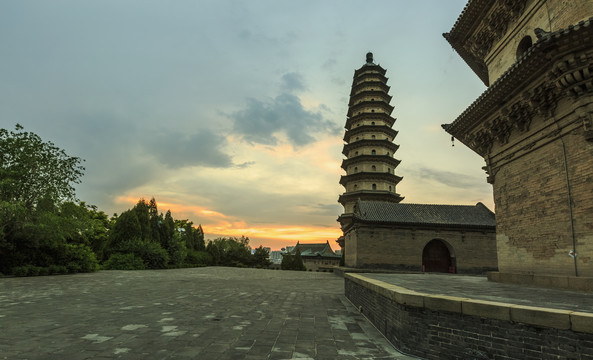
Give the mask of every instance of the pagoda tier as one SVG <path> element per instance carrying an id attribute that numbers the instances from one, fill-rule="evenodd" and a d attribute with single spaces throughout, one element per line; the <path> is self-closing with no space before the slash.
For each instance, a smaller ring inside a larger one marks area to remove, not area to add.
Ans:
<path id="1" fill-rule="evenodd" d="M 390 89 L 390 85 L 389 87 L 385 82 L 371 79 L 371 80 L 364 82 L 362 82 L 352 86 L 351 95 L 362 91 L 365 90 L 371 91 L 380 90 L 386 93 L 388 93 Z M 385 81 L 387 80 L 386 78 Z"/>
<path id="2" fill-rule="evenodd" d="M 355 156 L 368 154 L 369 155 L 390 155 L 394 153 L 400 147 L 389 140 L 385 139 L 380 140 L 378 139 L 364 139 L 355 141 L 345 145 L 342 153 L 349 158 Z"/>
<path id="3" fill-rule="evenodd" d="M 346 132 L 345 133 L 343 140 L 348 143 L 359 140 L 366 135 L 370 135 L 370 139 L 379 139 L 381 135 L 382 139 L 393 140 L 398 133 L 399 132 L 388 126 L 383 126 L 361 125 L 363 126 L 356 127 Z"/>
<path id="4" fill-rule="evenodd" d="M 381 89 L 372 89 L 368 90 L 364 90 L 359 92 L 354 95 L 350 99 L 349 106 L 352 106 L 364 101 L 375 101 L 375 99 L 378 101 L 383 101 L 387 103 L 391 101 L 392 97 L 385 92 Z"/>
<path id="5" fill-rule="evenodd" d="M 361 155 L 347 159 L 343 159 L 341 167 L 349 174 L 358 172 L 358 168 L 360 171 L 364 171 L 363 165 L 375 163 L 386 164 L 391 166 L 391 169 L 395 169 L 401 161 L 390 156 L 384 155 Z"/>
<path id="6" fill-rule="evenodd" d="M 390 114 L 384 113 L 363 113 L 361 114 L 357 114 L 347 119 L 345 127 L 348 130 L 353 129 L 351 128 L 367 125 L 375 126 L 378 125 L 386 125 L 392 127 L 395 121 L 395 118 L 391 117 Z"/>
<path id="7" fill-rule="evenodd" d="M 392 143 L 398 132 L 392 128 L 395 121 L 391 114 L 395 108 L 389 104 L 392 98 L 388 93 L 390 88 L 387 84 L 386 70 L 373 63 L 372 54 L 368 52 L 366 65 L 355 71 L 350 98 L 345 129 L 343 154 L 347 157 L 342 161 L 342 167 L 347 173 L 340 178 L 340 184 L 344 186 L 346 191 L 340 196 L 338 201 L 344 206 L 344 213 L 340 218 L 348 217 L 354 210 L 354 205 L 358 199 L 379 201 L 400 202 L 403 198 L 396 191 L 397 184 L 403 179 L 395 174 L 395 169 L 401 162 L 393 157 L 399 146 Z"/>

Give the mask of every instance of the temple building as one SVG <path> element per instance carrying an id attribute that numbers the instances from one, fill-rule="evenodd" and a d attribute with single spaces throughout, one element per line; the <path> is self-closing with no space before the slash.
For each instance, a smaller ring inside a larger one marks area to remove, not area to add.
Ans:
<path id="1" fill-rule="evenodd" d="M 528 283 L 581 289 L 593 272 L 593 0 L 518 0 L 514 1 L 470 0 L 445 38 L 488 88 L 453 123 L 442 125 L 448 133 L 484 158 L 487 180 L 493 187 L 497 226 L 498 273 L 489 274 L 491 280 Z M 586 285 L 593 288 L 593 280 Z"/>
<path id="2" fill-rule="evenodd" d="M 346 191 L 337 199 L 344 206 L 344 213 L 338 218 L 344 235 L 338 239 L 346 267 L 409 270 L 414 271 L 480 273 L 497 269 L 495 234 L 496 222 L 493 213 L 481 203 L 474 205 L 436 205 L 400 203 L 404 198 L 396 192 L 396 186 L 403 179 L 394 172 L 400 161 L 393 157 L 398 148 L 393 141 L 398 132 L 391 128 L 396 120 L 391 115 L 394 108 L 391 104 L 385 69 L 374 63 L 372 53 L 368 53 L 364 65 L 355 71 L 345 127 L 344 144 L 342 168 L 346 173 L 340 180 Z"/>
<path id="3" fill-rule="evenodd" d="M 330 269 L 339 265 L 340 259 L 341 257 L 333 251 L 328 241 L 324 243 L 300 244 L 298 241 L 295 247 L 290 247 L 289 253 L 294 255 L 298 249 L 302 257 L 303 263 L 307 270 L 312 271 Z"/>

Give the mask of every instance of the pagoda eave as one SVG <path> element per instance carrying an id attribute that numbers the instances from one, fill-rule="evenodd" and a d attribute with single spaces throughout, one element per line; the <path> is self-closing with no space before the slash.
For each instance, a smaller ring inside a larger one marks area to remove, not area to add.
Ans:
<path id="1" fill-rule="evenodd" d="M 400 194 L 393 192 L 386 191 L 382 191 L 358 190 L 360 191 L 348 192 L 343 194 L 339 196 L 338 202 L 344 205 L 345 203 L 355 201 L 359 199 L 363 200 L 374 201 L 380 201 L 393 202 L 400 203 L 404 198 Z"/>
<path id="2" fill-rule="evenodd" d="M 355 157 L 344 159 L 341 166 L 346 171 L 346 167 L 358 163 L 374 162 L 379 163 L 386 163 L 390 165 L 395 169 L 401 162 L 401 160 L 396 159 L 391 156 L 385 155 L 360 155 Z"/>
<path id="3" fill-rule="evenodd" d="M 346 175 L 342 175 L 339 183 L 344 186 L 351 182 L 360 181 L 386 181 L 396 185 L 404 178 L 388 172 L 359 172 L 354 174 Z"/>
<path id="4" fill-rule="evenodd" d="M 343 140 L 349 143 L 351 137 L 364 133 L 374 131 L 381 132 L 389 136 L 393 139 L 398 135 L 398 131 L 388 126 L 384 125 L 363 125 L 346 131 Z"/>
<path id="5" fill-rule="evenodd" d="M 359 148 L 364 147 L 370 147 L 385 148 L 391 151 L 391 153 L 395 153 L 399 147 L 399 145 L 393 143 L 388 140 L 380 140 L 376 139 L 372 140 L 364 139 L 345 145 L 342 153 L 346 156 L 348 156 L 349 151 Z M 379 155 L 384 155 L 383 153 Z"/>

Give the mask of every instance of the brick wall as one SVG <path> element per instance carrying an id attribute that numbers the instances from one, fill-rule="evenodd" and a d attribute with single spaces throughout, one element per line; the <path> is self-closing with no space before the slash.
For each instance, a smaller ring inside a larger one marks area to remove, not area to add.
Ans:
<path id="1" fill-rule="evenodd" d="M 386 337 L 395 347 L 404 352 L 429 359 L 569 359 L 593 360 L 593 335 L 589 333 L 541 327 L 512 322 L 466 315 L 453 312 L 435 311 L 422 307 L 404 305 L 350 279 L 345 278 L 345 295 L 357 307 L 361 307 L 363 313 Z"/>
<path id="2" fill-rule="evenodd" d="M 458 273 L 483 273 L 497 268 L 497 260 L 496 237 L 494 232 L 447 229 L 427 229 L 397 228 L 365 225 L 356 227 L 346 234 L 346 266 L 357 267 L 389 268 L 403 270 L 422 271 L 422 256 L 424 247 L 432 240 L 437 239 L 444 241 L 449 247 L 451 254 L 455 259 L 455 265 Z"/>
<path id="3" fill-rule="evenodd" d="M 565 99 L 559 105 L 555 119 L 535 118 L 530 131 L 525 134 L 514 134 L 506 147 L 495 146 L 490 155 L 498 168 L 493 185 L 493 190 L 497 216 L 497 233 L 499 268 L 500 272 L 510 272 L 575 276 L 575 260 L 568 254 L 573 248 L 573 224 L 576 247 L 578 275 L 593 277 L 593 143 L 585 140 L 583 127 L 571 99 Z M 592 101 L 591 97 L 582 100 Z M 570 186 L 570 201 L 568 187 Z M 532 149 L 527 146 L 533 144 Z"/>

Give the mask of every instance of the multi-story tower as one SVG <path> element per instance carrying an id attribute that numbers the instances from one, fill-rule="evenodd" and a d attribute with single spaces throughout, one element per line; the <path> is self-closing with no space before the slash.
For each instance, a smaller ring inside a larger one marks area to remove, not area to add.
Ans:
<path id="1" fill-rule="evenodd" d="M 342 153 L 347 157 L 343 161 L 341 166 L 347 173 L 340 178 L 340 184 L 345 187 L 345 192 L 340 196 L 338 201 L 344 206 L 344 213 L 338 219 L 343 227 L 354 211 L 354 206 L 358 199 L 393 202 L 400 202 L 403 198 L 396 191 L 396 185 L 403 179 L 395 174 L 395 169 L 401 162 L 393 157 L 399 146 L 393 143 L 397 131 L 391 128 L 396 120 L 390 115 L 394 108 L 390 103 L 391 97 L 388 93 L 390 88 L 387 84 L 386 70 L 373 62 L 373 54 L 369 52 L 366 58 L 366 63 L 359 69 L 355 70 L 346 122 L 344 139 L 346 143 Z"/>

